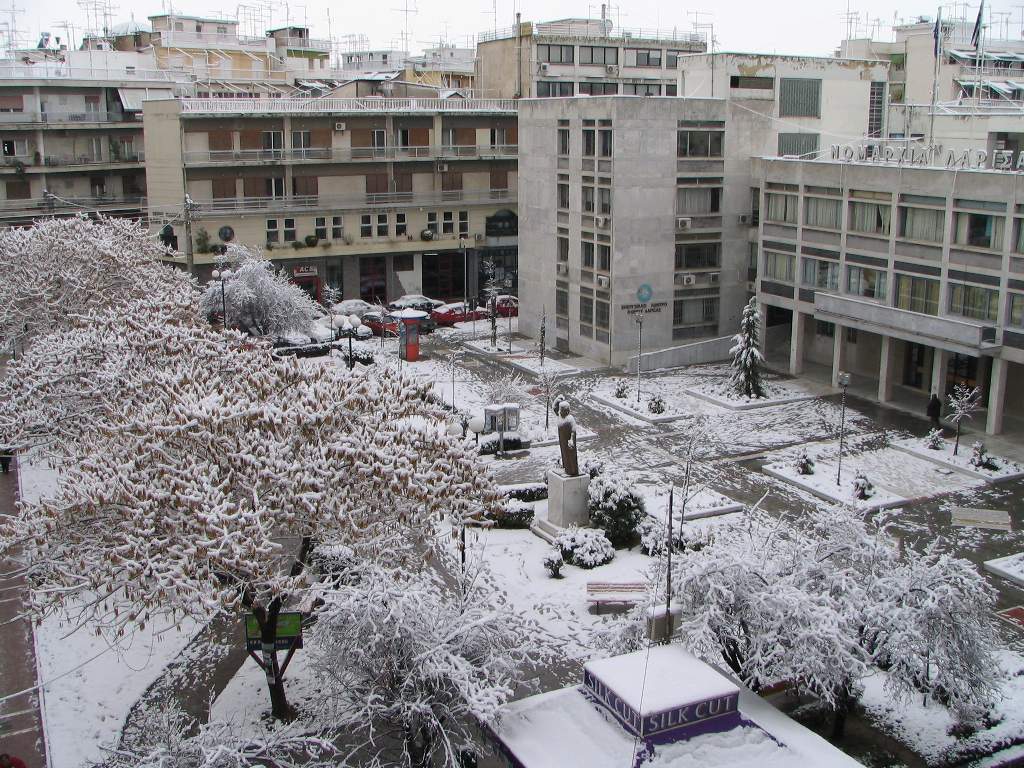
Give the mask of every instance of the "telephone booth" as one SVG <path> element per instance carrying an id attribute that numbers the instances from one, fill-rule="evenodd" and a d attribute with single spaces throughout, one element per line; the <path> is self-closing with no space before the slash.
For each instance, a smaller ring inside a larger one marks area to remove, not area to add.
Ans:
<path id="1" fill-rule="evenodd" d="M 426 312 L 410 309 L 403 309 L 391 313 L 391 316 L 398 320 L 399 347 L 399 358 L 409 362 L 416 362 L 419 358 L 419 321 L 428 316 Z"/>

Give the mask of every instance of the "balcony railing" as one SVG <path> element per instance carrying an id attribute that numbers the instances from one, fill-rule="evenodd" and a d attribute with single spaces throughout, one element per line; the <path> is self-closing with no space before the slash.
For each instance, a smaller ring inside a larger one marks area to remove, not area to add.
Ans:
<path id="1" fill-rule="evenodd" d="M 143 151 L 134 151 L 118 156 L 98 157 L 86 155 L 73 156 L 69 155 L 59 155 L 47 154 L 42 157 L 43 166 L 50 167 L 78 166 L 83 165 L 87 166 L 126 163 L 143 163 L 145 159 Z M 32 171 L 32 166 L 27 169 Z"/>
<path id="2" fill-rule="evenodd" d="M 170 70 L 143 70 L 128 66 L 115 69 L 84 66 L 70 66 L 62 62 L 44 61 L 29 64 L 7 60 L 0 63 L 0 80 L 53 79 L 109 80 L 116 81 L 153 81 L 177 83 L 189 82 L 186 72 Z"/>
<path id="3" fill-rule="evenodd" d="M 625 41 L 636 40 L 683 43 L 694 46 L 703 45 L 706 41 L 704 35 L 694 32 L 682 32 L 677 29 L 615 27 L 610 21 L 592 20 L 583 19 L 533 24 L 523 23 L 522 35 L 553 36 L 564 37 L 621 39 Z M 501 29 L 484 31 L 477 35 L 477 42 L 514 38 L 516 34 L 515 26 Z"/>
<path id="4" fill-rule="evenodd" d="M 341 114 L 420 113 L 502 113 L 515 114 L 517 107 L 516 101 L 511 99 L 459 99 L 415 98 L 409 99 L 374 97 L 365 98 L 327 98 L 224 99 L 206 98 L 181 98 L 182 113 L 195 115 L 248 114 L 314 114 L 337 115 Z"/>
<path id="5" fill-rule="evenodd" d="M 141 120 L 141 114 L 128 113 L 113 111 L 100 110 L 98 111 L 82 111 L 74 112 L 34 111 L 0 112 L 0 124 L 22 123 L 27 124 L 58 124 L 106 123 L 135 122 Z"/>
<path id="6" fill-rule="evenodd" d="M 242 47 L 270 49 L 269 38 L 238 35 L 234 33 L 199 33 L 180 30 L 160 30 L 155 33 L 154 41 L 166 47 L 188 47 L 209 49 Z"/>
<path id="7" fill-rule="evenodd" d="M 281 212 L 301 210 L 320 210 L 365 209 L 385 207 L 412 207 L 448 205 L 454 203 L 466 205 L 477 205 L 516 201 L 515 190 L 459 190 L 451 191 L 370 193 L 352 196 L 312 195 L 284 197 L 245 197 L 197 200 L 199 207 L 196 217 L 219 216 L 251 211 Z M 150 211 L 154 215 L 158 215 L 160 211 Z"/>
<path id="8" fill-rule="evenodd" d="M 328 162 L 373 160 L 388 161 L 408 159 L 483 159 L 516 157 L 518 145 L 480 146 L 472 146 L 366 147 L 312 148 L 296 149 L 210 150 L 193 150 L 184 152 L 185 163 L 195 165 L 227 165 L 243 162 Z"/>
<path id="9" fill-rule="evenodd" d="M 331 40 L 302 37 L 287 37 L 285 38 L 274 38 L 278 44 L 290 49 L 295 49 L 310 50 L 322 52 L 331 52 Z"/>
<path id="10" fill-rule="evenodd" d="M 10 200 L 0 201 L 0 215 L 6 216 L 43 214 L 47 215 L 56 213 L 63 214 L 72 213 L 76 211 L 107 210 L 112 208 L 141 209 L 145 207 L 146 197 L 142 195 L 104 195 L 89 197 L 33 198 L 18 200 Z"/>

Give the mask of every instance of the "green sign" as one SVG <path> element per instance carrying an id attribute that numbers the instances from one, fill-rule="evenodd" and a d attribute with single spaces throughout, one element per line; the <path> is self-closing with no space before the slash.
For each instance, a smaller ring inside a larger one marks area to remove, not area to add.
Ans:
<path id="1" fill-rule="evenodd" d="M 277 630 L 275 644 L 275 650 L 287 650 L 291 648 L 294 641 L 296 648 L 302 648 L 302 614 L 297 612 L 286 612 L 278 614 L 277 620 Z M 261 633 L 258 620 L 254 614 L 246 614 L 245 619 L 246 646 L 248 651 L 260 651 L 262 647 Z"/>

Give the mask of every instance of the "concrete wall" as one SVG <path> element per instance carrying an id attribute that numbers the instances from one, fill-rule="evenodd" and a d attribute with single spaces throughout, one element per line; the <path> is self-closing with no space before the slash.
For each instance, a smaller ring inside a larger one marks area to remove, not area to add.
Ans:
<path id="1" fill-rule="evenodd" d="M 143 126 L 148 145 L 146 183 L 148 204 L 152 209 L 180 209 L 186 192 L 182 151 L 182 139 L 180 113 L 180 103 L 174 100 L 144 101 Z"/>
<path id="2" fill-rule="evenodd" d="M 696 364 L 722 361 L 730 359 L 729 349 L 734 345 L 733 335 L 716 338 L 642 354 L 644 372 Z M 634 355 L 628 359 L 625 367 L 626 373 L 637 373 L 637 357 Z"/>

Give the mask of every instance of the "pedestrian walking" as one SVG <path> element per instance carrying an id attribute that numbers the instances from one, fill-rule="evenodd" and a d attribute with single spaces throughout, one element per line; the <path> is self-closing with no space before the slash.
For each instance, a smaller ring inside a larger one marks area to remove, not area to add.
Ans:
<path id="1" fill-rule="evenodd" d="M 0 754 L 0 768 L 27 768 L 26 763 L 19 758 L 6 753 Z"/>
<path id="2" fill-rule="evenodd" d="M 942 404 L 936 393 L 933 392 L 928 402 L 926 412 L 928 417 L 932 423 L 934 428 L 939 429 L 941 428 L 940 419 Z"/>
<path id="3" fill-rule="evenodd" d="M 7 448 L 0 447 L 0 470 L 3 474 L 7 474 L 9 471 L 12 458 L 12 454 Z M 1 762 L 0 764 L 0 768 L 5 768 Z"/>

